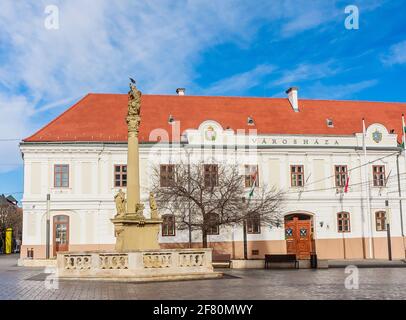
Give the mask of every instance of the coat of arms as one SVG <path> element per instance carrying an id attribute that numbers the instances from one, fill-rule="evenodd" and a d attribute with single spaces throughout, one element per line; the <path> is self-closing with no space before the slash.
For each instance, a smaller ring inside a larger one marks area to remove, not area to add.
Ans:
<path id="1" fill-rule="evenodd" d="M 217 136 L 217 134 L 213 127 L 211 126 L 210 126 L 206 129 L 205 134 L 205 136 L 206 140 L 211 141 L 215 141 Z"/>
<path id="2" fill-rule="evenodd" d="M 382 139 L 382 133 L 376 129 L 372 134 L 372 138 L 374 142 L 379 143 Z"/>

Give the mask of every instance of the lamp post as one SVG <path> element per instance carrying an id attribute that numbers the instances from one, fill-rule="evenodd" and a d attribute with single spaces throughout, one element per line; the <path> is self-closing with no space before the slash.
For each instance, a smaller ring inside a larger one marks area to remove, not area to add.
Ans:
<path id="1" fill-rule="evenodd" d="M 50 257 L 50 194 L 47 194 L 46 211 L 46 259 L 49 259 Z"/>
<path id="2" fill-rule="evenodd" d="M 189 243 L 189 248 L 192 248 L 192 239 L 191 220 L 191 203 L 189 198 L 188 201 L 188 223 Z M 191 191 L 190 176 L 191 178 L 190 165 L 190 152 L 186 150 L 186 144 L 181 144 L 187 155 L 188 176 L 188 193 L 189 195 Z"/>
<path id="3" fill-rule="evenodd" d="M 390 228 L 390 224 L 389 205 L 389 201 L 387 200 L 385 200 L 385 204 L 386 210 L 385 215 L 385 219 L 387 234 L 388 252 L 388 258 L 390 262 L 392 259 L 391 239 Z"/>
<path id="4" fill-rule="evenodd" d="M 248 256 L 247 241 L 247 229 L 246 220 L 244 217 L 243 222 L 243 239 L 244 255 L 244 259 L 247 260 L 248 260 Z M 245 197 L 242 197 L 242 201 L 244 205 L 246 202 L 246 201 Z"/>

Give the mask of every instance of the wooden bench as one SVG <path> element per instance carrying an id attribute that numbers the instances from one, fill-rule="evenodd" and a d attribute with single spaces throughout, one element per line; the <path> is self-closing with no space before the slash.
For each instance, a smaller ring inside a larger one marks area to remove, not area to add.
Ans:
<path id="1" fill-rule="evenodd" d="M 299 267 L 299 262 L 297 259 L 295 254 L 266 254 L 265 257 L 265 269 L 271 268 L 270 267 L 272 263 L 294 263 L 294 267 L 297 268 Z"/>
<path id="2" fill-rule="evenodd" d="M 226 267 L 230 268 L 231 260 L 231 255 L 229 254 L 213 254 L 212 259 L 213 268 L 214 267 Z"/>

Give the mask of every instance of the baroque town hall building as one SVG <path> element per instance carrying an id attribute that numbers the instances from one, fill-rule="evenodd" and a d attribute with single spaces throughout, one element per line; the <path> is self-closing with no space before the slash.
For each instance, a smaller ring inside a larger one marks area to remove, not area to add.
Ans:
<path id="1" fill-rule="evenodd" d="M 148 200 L 153 166 L 158 166 L 162 182 L 170 179 L 180 154 L 186 152 L 192 156 L 190 161 L 201 157 L 202 150 L 210 150 L 210 156 L 202 155 L 206 164 L 215 172 L 217 164 L 228 158 L 238 159 L 247 193 L 252 187 L 252 172 L 257 171 L 258 189 L 270 185 L 287 192 L 281 214 L 281 224 L 273 227 L 263 225 L 254 219 L 247 224 L 248 258 L 261 258 L 268 253 L 295 253 L 303 257 L 315 252 L 320 259 L 388 258 L 387 224 L 390 225 L 393 258 L 405 258 L 406 165 L 402 142 L 403 135 L 402 114 L 406 112 L 406 104 L 351 101 L 311 100 L 297 99 L 297 88 L 290 88 L 287 98 L 273 98 L 186 96 L 181 88 L 176 95 L 142 95 L 140 146 L 140 163 L 141 197 L 148 215 Z M 35 258 L 46 258 L 46 218 L 49 211 L 51 225 L 51 256 L 60 251 L 113 250 L 115 242 L 113 226 L 110 220 L 115 214 L 114 194 L 126 187 L 127 129 L 125 120 L 127 109 L 127 94 L 89 94 L 39 131 L 22 141 L 20 147 L 24 159 L 23 234 L 22 257 L 33 254 Z M 217 253 L 226 253 L 237 259 L 243 257 L 243 233 L 240 227 L 219 227 L 212 230 L 208 238 L 209 244 Z M 164 223 L 158 238 L 163 248 L 189 246 L 188 230 L 178 230 L 173 216 L 161 212 Z M 193 230 L 192 241 L 195 247 L 201 245 L 201 234 Z M 363 118 L 366 127 L 363 134 Z"/>

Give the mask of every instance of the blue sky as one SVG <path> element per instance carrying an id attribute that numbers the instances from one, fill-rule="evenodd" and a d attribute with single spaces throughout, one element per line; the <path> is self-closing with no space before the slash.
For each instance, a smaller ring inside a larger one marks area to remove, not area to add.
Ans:
<path id="1" fill-rule="evenodd" d="M 187 87 L 187 95 L 219 95 L 283 97 L 286 89 L 292 85 L 299 86 L 299 98 L 330 99 L 348 99 L 382 101 L 406 101 L 406 2 L 401 0 L 375 1 L 330 1 L 326 0 L 256 1 L 160 0 L 140 1 L 86 0 L 52 1 L 59 11 L 59 29 L 53 30 L 45 29 L 44 22 L 48 15 L 44 12 L 50 1 L 26 1 L 2 0 L 0 15 L 0 193 L 12 194 L 18 199 L 22 197 L 23 183 L 22 162 L 17 143 L 50 121 L 81 97 L 90 92 L 126 93 L 128 76 L 135 77 L 143 93 L 173 93 L 177 87 Z M 347 5 L 356 5 L 359 10 L 359 30 L 347 30 L 343 24 L 348 15 L 343 11 Z"/>

